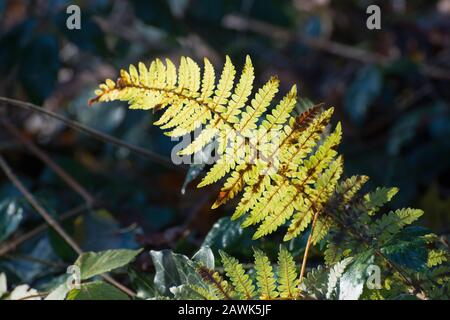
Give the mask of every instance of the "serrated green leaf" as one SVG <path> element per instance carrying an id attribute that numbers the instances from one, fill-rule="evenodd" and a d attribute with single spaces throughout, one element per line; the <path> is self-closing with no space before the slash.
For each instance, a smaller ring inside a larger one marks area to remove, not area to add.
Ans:
<path id="1" fill-rule="evenodd" d="M 134 250 L 118 249 L 116 250 L 110 250 L 102 251 L 97 253 L 93 252 L 88 252 L 84 253 L 76 260 L 75 265 L 80 268 L 80 274 L 81 280 L 89 279 L 94 276 L 99 275 L 124 266 L 130 263 L 142 250 Z"/>

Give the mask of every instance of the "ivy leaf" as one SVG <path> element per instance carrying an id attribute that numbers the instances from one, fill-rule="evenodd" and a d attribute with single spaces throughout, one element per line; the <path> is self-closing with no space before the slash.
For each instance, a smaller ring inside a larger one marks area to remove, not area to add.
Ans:
<path id="1" fill-rule="evenodd" d="M 214 270 L 215 266 L 215 260 L 214 255 L 212 251 L 209 247 L 205 247 L 203 246 L 193 255 L 192 260 L 197 262 L 201 265 L 206 267 L 209 269 Z"/>
<path id="2" fill-rule="evenodd" d="M 121 249 L 117 250 L 108 250 L 96 253 L 92 252 L 83 253 L 77 260 L 74 264 L 80 268 L 80 275 L 82 280 L 88 279 L 96 275 L 99 275 L 121 267 L 126 265 L 132 261 L 142 250 L 130 250 Z"/>
<path id="3" fill-rule="evenodd" d="M 40 296 L 38 296 L 38 291 L 35 289 L 30 287 L 26 284 L 22 284 L 15 287 L 10 294 L 7 299 L 10 300 L 41 300 Z"/>
<path id="4" fill-rule="evenodd" d="M 355 257 L 350 265 L 342 276 L 339 281 L 339 300 L 356 300 L 359 298 L 363 291 L 367 275 L 366 271 L 368 266 L 372 263 L 374 258 L 372 250 L 367 251 L 362 253 Z"/>
<path id="5" fill-rule="evenodd" d="M 154 283 L 153 276 L 145 272 L 141 272 L 137 270 L 132 267 L 128 268 L 128 275 L 131 281 L 132 287 L 135 288 L 138 297 L 146 299 L 151 298 L 162 297 L 161 293 L 155 288 Z"/>
<path id="6" fill-rule="evenodd" d="M 1 242 L 8 238 L 18 227 L 23 218 L 23 208 L 20 203 L 17 199 L 9 198 L 5 198 L 0 204 L 0 242 Z"/>
<path id="7" fill-rule="evenodd" d="M 404 267 L 417 271 L 423 270 L 427 264 L 428 254 L 426 246 L 426 242 L 423 236 L 427 233 L 425 229 L 420 227 L 407 227 L 398 234 L 385 246 L 381 250 L 383 254 L 386 254 L 389 259 L 398 265 Z"/>
<path id="8" fill-rule="evenodd" d="M 104 209 L 100 209 L 95 211 L 91 211 L 77 218 L 75 226 L 74 234 L 78 236 L 78 240 L 82 247 L 86 251 L 92 251 L 96 252 L 109 249 L 137 249 L 138 245 L 134 239 L 135 234 L 131 231 L 121 232 L 119 223 L 110 212 Z"/>
<path id="9" fill-rule="evenodd" d="M 202 246 L 211 248 L 214 250 L 223 250 L 230 254 L 234 254 L 236 250 L 242 256 L 244 248 L 250 248 L 252 241 L 252 232 L 247 228 L 241 228 L 241 220 L 236 220 L 232 221 L 229 217 L 224 217 L 217 221 L 207 235 L 202 245 Z M 248 254 L 251 254 L 250 250 Z"/>
<path id="10" fill-rule="evenodd" d="M 154 284 L 157 290 L 163 295 L 168 296 L 172 294 L 171 289 L 173 287 L 177 287 L 184 284 L 189 285 L 205 286 L 201 278 L 197 272 L 194 262 L 184 255 L 176 254 L 169 250 L 156 251 L 152 250 L 150 252 L 156 271 L 154 279 Z"/>
<path id="11" fill-rule="evenodd" d="M 170 288 L 170 291 L 173 295 L 175 299 L 182 300 L 204 300 L 203 296 L 199 295 L 199 293 L 193 290 L 190 286 L 184 284 L 179 286 L 173 287 Z"/>
<path id="12" fill-rule="evenodd" d="M 50 293 L 44 300 L 64 300 L 68 294 L 71 290 L 67 284 L 68 283 L 64 282 L 52 291 Z"/>
<path id="13" fill-rule="evenodd" d="M 0 298 L 7 293 L 7 279 L 5 274 L 4 273 L 0 273 Z"/>
<path id="14" fill-rule="evenodd" d="M 81 284 L 80 289 L 73 289 L 69 292 L 67 296 L 67 300 L 129 300 L 129 297 L 124 293 L 113 286 L 104 282 L 100 281 L 96 281 L 92 282 Z"/>
<path id="15" fill-rule="evenodd" d="M 20 282 L 27 283 L 32 283 L 38 279 L 45 276 L 54 274 L 59 269 L 55 266 L 62 262 L 56 255 L 51 245 L 47 236 L 42 236 L 34 240 L 34 241 L 24 245 L 20 252 L 29 256 L 30 257 L 37 257 L 44 261 L 51 262 L 52 265 L 36 263 L 35 261 L 30 261 L 22 259 L 3 259 L 0 263 L 0 270 L 8 271 L 8 276 L 16 276 Z"/>

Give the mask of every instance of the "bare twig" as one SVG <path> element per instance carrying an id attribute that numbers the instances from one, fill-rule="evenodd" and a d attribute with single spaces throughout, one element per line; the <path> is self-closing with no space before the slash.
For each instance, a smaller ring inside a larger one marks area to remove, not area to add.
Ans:
<path id="1" fill-rule="evenodd" d="M 44 219 L 48 223 L 70 246 L 78 255 L 81 255 L 83 252 L 79 245 L 74 241 L 51 215 L 45 210 L 28 190 L 21 182 L 13 172 L 11 168 L 2 156 L 0 154 L 0 167 L 8 178 L 23 195 L 30 204 Z M 107 274 L 103 274 L 102 277 L 113 285 L 127 294 L 132 297 L 135 296 L 135 293 L 126 287 L 119 283 Z"/>
<path id="2" fill-rule="evenodd" d="M 27 189 L 17 177 L 13 172 L 11 168 L 7 163 L 4 158 L 0 154 L 0 167 L 8 178 L 23 195 L 30 204 L 42 217 L 74 250 L 77 254 L 81 254 L 82 252 L 81 248 L 78 245 L 66 232 L 58 223 L 39 203 L 34 197 Z"/>
<path id="3" fill-rule="evenodd" d="M 2 123 L 5 128 L 18 140 L 30 151 L 33 153 L 42 161 L 73 189 L 77 193 L 84 199 L 90 207 L 95 201 L 93 196 L 71 176 L 62 168 L 55 162 L 42 150 L 30 140 L 26 139 L 14 125 L 6 119 L 2 119 Z"/>
<path id="4" fill-rule="evenodd" d="M 23 243 L 33 238 L 48 229 L 48 224 L 44 223 L 29 231 L 5 244 L 0 247 L 0 257 L 7 254 L 11 251 L 16 249 L 18 247 Z M 90 208 L 87 204 L 83 204 L 76 207 L 60 215 L 59 220 L 64 221 L 73 217 Z"/>
<path id="5" fill-rule="evenodd" d="M 267 36 L 280 40 L 289 41 L 299 41 L 314 49 L 320 50 L 334 55 L 368 64 L 376 64 L 385 65 L 393 61 L 395 57 L 388 57 L 362 49 L 322 38 L 316 38 L 292 32 L 285 28 L 281 27 L 262 21 L 245 17 L 235 14 L 229 14 L 223 20 L 223 25 L 227 28 L 239 31 L 248 31 Z M 443 69 L 438 67 L 426 64 L 420 64 L 420 72 L 425 75 L 434 78 L 450 80 L 450 70 Z"/>
<path id="6" fill-rule="evenodd" d="M 62 122 L 69 127 L 89 135 L 101 141 L 119 146 L 127 149 L 140 155 L 148 158 L 158 164 L 169 169 L 180 171 L 184 169 L 175 165 L 168 159 L 154 152 L 138 146 L 130 144 L 110 135 L 88 127 L 75 121 L 69 119 L 61 115 L 31 103 L 4 97 L 0 97 L 0 101 L 6 106 L 14 106 L 31 111 L 40 113 L 58 120 Z"/>

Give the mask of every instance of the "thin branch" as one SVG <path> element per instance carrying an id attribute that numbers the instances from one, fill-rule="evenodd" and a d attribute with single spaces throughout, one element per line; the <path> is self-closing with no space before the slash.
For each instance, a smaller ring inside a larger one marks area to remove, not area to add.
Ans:
<path id="1" fill-rule="evenodd" d="M 0 154 L 0 167 L 8 178 L 23 195 L 30 204 L 42 217 L 64 240 L 68 243 L 77 254 L 81 254 L 83 252 L 79 246 L 66 232 L 59 224 L 39 203 L 34 197 L 27 189 L 17 177 L 13 172 L 11 168 L 2 156 Z"/>
<path id="2" fill-rule="evenodd" d="M 0 101 L 6 106 L 14 106 L 34 112 L 37 112 L 56 119 L 62 122 L 69 127 L 89 135 L 98 140 L 125 148 L 142 156 L 146 157 L 158 164 L 172 170 L 182 171 L 180 167 L 176 166 L 167 158 L 145 148 L 133 145 L 107 134 L 91 128 L 80 123 L 69 119 L 61 115 L 31 103 L 4 97 L 0 97 Z"/>
<path id="3" fill-rule="evenodd" d="M 85 200 L 90 207 L 95 201 L 93 196 L 71 176 L 60 166 L 50 158 L 47 154 L 31 141 L 25 138 L 15 126 L 10 122 L 6 119 L 2 119 L 2 123 L 5 128 L 30 151 L 33 153 L 52 170 L 68 185 Z"/>
<path id="4" fill-rule="evenodd" d="M 18 247 L 23 243 L 33 238 L 48 229 L 48 224 L 44 223 L 35 228 L 3 245 L 0 249 L 0 257 L 7 254 L 11 251 L 16 249 Z M 76 207 L 64 213 L 59 216 L 59 221 L 64 221 L 73 217 L 90 208 L 87 204 L 83 204 Z"/>
<path id="5" fill-rule="evenodd" d="M 388 57 L 362 49 L 322 38 L 316 38 L 292 32 L 285 28 L 281 27 L 262 21 L 245 17 L 235 14 L 231 14 L 224 17 L 222 24 L 227 28 L 239 31 L 248 31 L 271 37 L 278 40 L 291 41 L 299 41 L 314 49 L 320 50 L 334 55 L 368 64 L 376 64 L 385 65 L 394 61 L 394 57 Z M 442 68 L 427 64 L 422 64 L 419 66 L 421 74 L 434 78 L 450 80 L 450 71 Z"/>
<path id="6" fill-rule="evenodd" d="M 23 195 L 30 204 L 43 218 L 71 247 L 78 255 L 81 255 L 83 252 L 79 245 L 74 241 L 51 215 L 45 210 L 28 190 L 21 182 L 13 172 L 11 168 L 2 156 L 0 154 L 0 167 L 8 178 Z M 127 294 L 132 297 L 135 296 L 135 293 L 118 282 L 108 275 L 103 273 L 102 277 L 113 285 Z"/>

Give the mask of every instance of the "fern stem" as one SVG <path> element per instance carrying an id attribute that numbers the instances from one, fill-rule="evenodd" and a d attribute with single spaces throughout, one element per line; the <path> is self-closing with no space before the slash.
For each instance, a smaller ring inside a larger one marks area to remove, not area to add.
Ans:
<path id="1" fill-rule="evenodd" d="M 308 255 L 312 241 L 312 238 L 314 230 L 315 225 L 318 217 L 319 211 L 315 211 L 317 212 L 314 214 L 313 220 L 311 226 L 311 230 L 307 240 L 307 242 L 303 258 L 300 274 L 299 282 L 299 286 L 300 286 L 303 280 L 306 267 L 306 266 Z"/>

